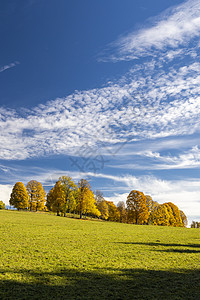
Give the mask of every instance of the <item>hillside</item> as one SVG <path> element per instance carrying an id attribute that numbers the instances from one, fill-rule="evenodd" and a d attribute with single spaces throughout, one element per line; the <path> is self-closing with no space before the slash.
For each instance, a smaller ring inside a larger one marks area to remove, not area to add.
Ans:
<path id="1" fill-rule="evenodd" d="M 57 217 L 49 214 L 12 211 L 0 211 L 0 234 L 1 238 L 0 249 L 0 299 L 198 299 L 200 290 L 200 233 L 199 229 L 133 225 L 99 221 L 88 221 Z"/>

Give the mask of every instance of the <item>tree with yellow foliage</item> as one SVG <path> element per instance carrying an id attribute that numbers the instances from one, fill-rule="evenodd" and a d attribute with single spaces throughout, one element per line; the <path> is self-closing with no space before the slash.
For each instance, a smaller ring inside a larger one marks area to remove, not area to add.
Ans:
<path id="1" fill-rule="evenodd" d="M 40 210 L 44 209 L 46 193 L 43 188 L 42 184 L 39 182 L 35 180 L 30 180 L 32 181 L 29 181 L 26 187 L 29 197 L 29 207 L 30 211 L 35 210 Z"/>
<path id="2" fill-rule="evenodd" d="M 120 222 L 123 223 L 127 222 L 127 212 L 126 210 L 124 201 L 119 201 L 117 205 L 118 210 L 120 214 Z"/>
<path id="3" fill-rule="evenodd" d="M 95 196 L 91 189 L 90 185 L 88 181 L 84 179 L 81 179 L 78 184 L 79 186 L 78 190 L 77 207 L 77 211 L 78 211 L 80 215 L 80 219 L 81 219 L 83 214 L 88 214 L 99 217 L 101 214 L 97 208 L 96 205 Z"/>
<path id="4" fill-rule="evenodd" d="M 149 220 L 150 220 L 150 224 L 154 225 L 169 226 L 170 224 L 170 213 L 166 205 L 162 204 L 160 205 L 158 205 L 155 210 L 151 213 Z"/>
<path id="5" fill-rule="evenodd" d="M 108 205 L 106 201 L 103 196 L 103 193 L 101 191 L 97 190 L 96 193 L 95 197 L 97 208 L 100 212 L 101 213 L 100 218 L 104 220 L 107 220 L 109 216 L 109 212 Z"/>
<path id="6" fill-rule="evenodd" d="M 23 183 L 21 182 L 17 182 L 14 186 L 12 190 L 12 191 L 9 202 L 11 206 L 13 206 L 19 210 L 22 209 L 27 209 L 28 205 L 28 201 L 29 197 L 26 189 Z"/>
<path id="7" fill-rule="evenodd" d="M 52 211 L 57 213 L 57 216 L 59 216 L 61 211 L 61 213 L 64 213 L 65 211 L 65 192 L 63 187 L 60 181 L 57 181 L 54 186 L 49 192 L 47 196 L 47 202 L 46 204 L 48 209 L 52 210 Z"/>
<path id="8" fill-rule="evenodd" d="M 111 201 L 106 201 L 107 205 L 108 205 L 109 215 L 108 220 L 111 221 L 120 222 L 120 213 L 115 204 Z"/>
<path id="9" fill-rule="evenodd" d="M 154 211 L 151 214 L 149 219 L 151 224 L 156 225 L 169 226 L 178 227 L 187 226 L 187 219 L 184 213 L 179 211 L 178 207 L 174 204 L 170 202 L 159 205 L 158 205 Z M 182 220 L 181 215 L 181 213 L 183 218 Z"/>
<path id="10" fill-rule="evenodd" d="M 166 203 L 164 203 L 168 209 L 170 216 L 170 225 L 176 227 L 180 227 L 184 226 L 182 220 L 179 208 L 174 204 L 170 202 Z"/>
<path id="11" fill-rule="evenodd" d="M 0 201 L 0 210 L 3 209 L 5 209 L 5 203 L 2 201 Z"/>
<path id="12" fill-rule="evenodd" d="M 106 220 L 109 218 L 109 208 L 107 203 L 106 200 L 102 200 L 102 201 L 97 203 L 97 208 L 100 212 L 101 213 L 100 217 L 101 219 Z"/>
<path id="13" fill-rule="evenodd" d="M 76 210 L 77 202 L 77 186 L 74 182 L 71 177 L 67 176 L 63 176 L 59 178 L 59 180 L 61 183 L 63 187 L 63 189 L 65 193 L 65 210 L 64 214 L 65 216 L 66 212 L 73 212 Z"/>
<path id="14" fill-rule="evenodd" d="M 134 190 L 132 190 L 128 196 L 127 198 L 126 205 L 127 203 L 128 221 L 129 223 L 138 224 L 146 224 L 148 223 L 149 213 L 147 205 L 146 197 L 145 196 L 142 192 Z"/>

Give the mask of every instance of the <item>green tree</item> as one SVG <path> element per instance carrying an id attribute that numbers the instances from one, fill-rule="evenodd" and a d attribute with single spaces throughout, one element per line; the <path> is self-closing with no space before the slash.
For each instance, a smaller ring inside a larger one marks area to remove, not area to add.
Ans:
<path id="1" fill-rule="evenodd" d="M 44 209 L 44 205 L 46 200 L 45 201 L 46 194 L 41 183 L 35 180 L 30 180 L 32 181 L 29 181 L 26 187 L 29 197 L 29 207 L 30 211 L 34 210 L 38 211 L 36 210 Z"/>
<path id="2" fill-rule="evenodd" d="M 59 180 L 61 183 L 62 184 L 65 195 L 65 209 L 64 216 L 66 212 L 73 212 L 76 210 L 77 202 L 77 186 L 74 182 L 71 177 L 65 176 L 63 176 L 59 178 Z"/>
<path id="3" fill-rule="evenodd" d="M 22 209 L 27 209 L 28 205 L 28 201 L 29 197 L 26 189 L 23 183 L 21 182 L 17 182 L 14 186 L 12 190 L 12 191 L 9 202 L 11 206 L 13 206 L 19 210 Z"/>
<path id="4" fill-rule="evenodd" d="M 132 190 L 128 196 L 126 201 L 128 214 L 128 220 L 130 223 L 137 224 L 146 224 L 148 223 L 149 213 L 147 205 L 146 197 L 145 196 L 142 192 L 134 190 Z"/>
<path id="5" fill-rule="evenodd" d="M 0 201 L 0 209 L 5 209 L 5 203 L 2 201 Z"/>

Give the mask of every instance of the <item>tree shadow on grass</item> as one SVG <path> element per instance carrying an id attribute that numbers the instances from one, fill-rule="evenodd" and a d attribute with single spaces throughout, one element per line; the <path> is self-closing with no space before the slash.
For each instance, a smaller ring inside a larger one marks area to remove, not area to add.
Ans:
<path id="1" fill-rule="evenodd" d="M 190 249 L 192 248 L 200 248 L 200 244 L 177 244 L 154 242 L 148 242 L 150 243 L 142 242 L 117 242 L 120 243 L 130 245 L 142 245 L 153 246 L 154 248 L 157 246 L 171 247 L 173 248 L 165 249 L 166 250 L 160 249 L 154 249 L 153 251 L 167 252 L 178 253 L 182 253 L 195 254 L 200 253 L 200 249 L 196 250 L 197 249 Z M 174 249 L 173 247 L 184 247 L 185 249 Z M 188 249 L 185 248 L 190 248 Z"/>
<path id="2" fill-rule="evenodd" d="M 21 278 L 18 280 L 0 280 L 0 300 L 17 299 L 68 299 L 89 299 L 93 300 L 100 299 L 114 299 L 112 300 L 128 299 L 132 300 L 139 299 L 149 300 L 153 299 L 166 300 L 199 299 L 200 287 L 200 270 L 188 271 L 183 270 L 175 271 L 161 271 L 134 269 L 106 269 L 94 271 L 81 271 L 69 269 L 65 269 L 57 272 L 44 272 L 42 273 L 22 270 L 10 272 L 10 277 Z"/>
<path id="3" fill-rule="evenodd" d="M 178 253 L 182 253 L 195 254 L 200 253 L 200 250 L 183 249 L 168 249 L 164 250 L 156 250 L 154 251 L 165 252 Z"/>
<path id="4" fill-rule="evenodd" d="M 125 244 L 129 245 L 127 244 L 136 245 L 141 245 L 154 246 L 158 246 L 175 247 L 185 247 L 200 248 L 200 244 L 185 244 L 169 243 L 162 243 L 159 241 L 157 242 L 116 242 L 120 244 Z"/>

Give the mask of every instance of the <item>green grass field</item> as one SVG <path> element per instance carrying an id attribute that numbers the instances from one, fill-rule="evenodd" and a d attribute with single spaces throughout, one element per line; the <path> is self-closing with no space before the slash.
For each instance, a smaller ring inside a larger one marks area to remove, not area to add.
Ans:
<path id="1" fill-rule="evenodd" d="M 107 222 L 71 219 L 48 214 L 12 211 L 0 211 L 0 299 L 140 299 L 196 299 L 200 299 L 200 229 L 195 229 L 148 226 L 139 226 Z"/>

